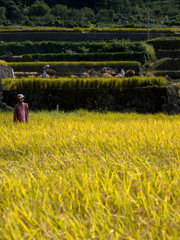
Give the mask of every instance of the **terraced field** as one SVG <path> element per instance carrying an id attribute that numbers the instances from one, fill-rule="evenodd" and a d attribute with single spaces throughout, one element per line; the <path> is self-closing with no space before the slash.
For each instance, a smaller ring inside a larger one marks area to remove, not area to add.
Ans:
<path id="1" fill-rule="evenodd" d="M 0 112 L 0 239 L 43 239 L 64 240 L 95 239 L 104 240 L 137 239 L 178 240 L 180 235 L 180 137 L 179 133 L 180 125 L 180 115 L 167 115 L 159 114 L 153 115 L 90 112 L 83 110 L 71 112 L 30 112 L 29 124 L 12 124 L 13 112 Z M 2 88 L 22 91 L 26 89 L 33 93 L 40 90 L 47 90 L 46 100 L 50 99 L 47 93 L 51 90 L 85 88 L 103 89 L 128 88 L 147 86 L 166 86 L 166 79 L 160 77 L 108 78 L 103 76 L 96 78 L 68 78 L 72 74 L 79 74 L 92 68 L 98 72 L 104 67 L 110 67 L 117 71 L 132 69 L 139 76 L 141 72 L 141 63 L 155 60 L 155 50 L 157 56 L 169 57 L 151 64 L 151 71 L 156 75 L 166 75 L 164 71 L 178 72 L 179 60 L 178 52 L 174 53 L 178 48 L 169 50 L 150 46 L 145 43 L 124 41 L 120 42 L 115 41 L 101 43 L 78 43 L 46 42 L 0 43 L 2 58 L 10 61 L 9 63 L 1 61 L 1 65 L 12 66 L 15 72 L 15 79 L 7 79 L 2 81 Z M 50 64 L 55 76 L 48 78 L 36 78 L 42 74 L 42 69 L 46 64 Z M 56 57 L 67 57 L 72 60 L 48 62 L 56 55 Z M 173 101 L 178 95 L 178 93 L 166 98 Z M 88 55 L 89 61 L 79 61 Z M 112 58 L 105 62 L 109 52 Z M 145 96 L 136 103 L 141 105 Z M 36 95 L 30 101 L 37 101 Z M 31 62 L 26 62 L 27 58 L 31 59 Z M 47 62 L 41 62 L 44 57 Z M 28 36 L 24 30 L 24 37 Z M 68 95 L 74 103 L 73 97 Z M 107 98 L 100 98 L 101 102 Z M 135 58 L 140 55 L 140 60 Z M 174 64 L 173 56 L 176 60 Z M 143 94 L 145 89 L 141 89 Z"/>
<path id="2" fill-rule="evenodd" d="M 165 38 L 153 39 L 147 42 L 150 44 L 152 44 L 155 49 L 155 53 L 158 60 L 151 65 L 152 69 L 152 74 L 155 76 L 162 76 L 166 77 L 169 81 L 170 82 L 178 82 L 179 84 L 180 78 L 180 37 L 175 37 L 177 38 Z"/>

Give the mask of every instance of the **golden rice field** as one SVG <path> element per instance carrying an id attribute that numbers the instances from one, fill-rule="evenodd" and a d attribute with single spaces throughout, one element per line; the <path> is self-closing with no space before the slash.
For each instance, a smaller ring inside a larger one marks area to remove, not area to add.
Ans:
<path id="1" fill-rule="evenodd" d="M 135 239 L 180 239 L 180 115 L 170 116 L 161 114 L 151 115 L 88 112 L 80 110 L 76 112 L 67 113 L 45 112 L 30 113 L 29 124 L 12 124 L 12 113 L 0 113 L 0 239 L 12 239 L 16 240 L 27 239 L 40 239 L 67 240 L 81 239 L 85 240 L 96 239 L 108 240 Z"/>

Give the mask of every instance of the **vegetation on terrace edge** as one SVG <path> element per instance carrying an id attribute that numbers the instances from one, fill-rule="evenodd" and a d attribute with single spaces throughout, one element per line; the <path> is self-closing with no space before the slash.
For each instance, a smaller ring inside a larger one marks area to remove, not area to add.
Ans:
<path id="1" fill-rule="evenodd" d="M 23 31 L 60 31 L 70 31 L 89 32 L 93 32 L 112 31 L 117 31 L 139 32 L 137 31 L 143 32 L 147 32 L 147 28 L 140 28 L 136 27 L 128 28 L 124 27 L 110 28 L 104 28 L 96 27 L 86 28 L 76 27 L 72 28 L 54 27 L 23 27 L 11 28 L 1 27 L 0 30 L 0 32 L 4 32 Z M 178 27 L 174 28 L 149 28 L 149 31 L 154 32 L 180 32 L 180 28 Z"/>
<path id="2" fill-rule="evenodd" d="M 109 42 L 58 42 L 50 41 L 34 42 L 29 41 L 21 42 L 1 42 L 0 47 L 1 59 L 8 61 L 14 61 L 32 61 L 92 61 L 90 60 L 101 61 L 111 60 L 113 61 L 118 60 L 118 61 L 122 60 L 125 61 L 130 60 L 134 60 L 144 62 L 145 57 L 155 59 L 155 53 L 153 47 L 149 45 L 144 42 L 133 42 L 124 40 L 120 41 L 114 40 Z M 21 55 L 21 57 L 11 57 L 15 55 L 16 56 Z"/>
<path id="3" fill-rule="evenodd" d="M 54 66 L 59 66 L 57 65 L 66 66 L 71 65 L 78 66 L 82 65 L 87 66 L 109 66 L 107 65 L 114 66 L 140 66 L 141 64 L 140 62 L 134 61 L 100 61 L 97 62 L 93 61 L 94 62 L 88 61 L 90 62 L 84 61 L 80 61 L 82 62 L 12 62 L 8 63 L 7 62 L 8 66 L 14 67 L 19 66 L 42 66 L 42 67 L 48 64 L 49 65 L 53 67 Z"/>
<path id="4" fill-rule="evenodd" d="M 75 42 L 49 41 L 45 41 L 35 42 L 29 41 L 19 42 L 0 42 L 0 54 L 3 55 L 17 55 L 37 53 L 89 53 L 116 52 L 134 52 L 132 51 L 139 52 L 145 51 L 149 52 L 150 45 L 147 44 L 143 42 L 139 42 L 135 41 L 134 42 L 126 40 L 116 41 L 118 40 L 113 40 L 108 42 L 104 41 L 96 42 Z"/>
<path id="5" fill-rule="evenodd" d="M 174 70 L 178 71 L 180 68 L 180 58 L 163 58 L 156 60 L 156 61 L 149 64 L 149 65 L 151 68 L 151 70 L 162 70 L 166 71 L 170 70 Z"/>
<path id="6" fill-rule="evenodd" d="M 4 89 L 64 89 L 69 88 L 67 89 L 74 88 L 87 88 L 85 89 L 94 88 L 98 89 L 101 88 L 114 88 L 112 89 L 121 88 L 132 88 L 136 87 L 155 86 L 165 86 L 166 82 L 166 79 L 162 77 L 140 77 L 118 78 L 81 78 L 77 77 L 69 78 L 71 77 L 65 78 L 34 78 L 30 77 L 28 78 L 21 78 L 13 79 L 9 78 L 5 79 L 2 80 L 2 84 Z"/>
<path id="7" fill-rule="evenodd" d="M 0 186 L 1 204 L 0 233 L 2 239 L 61 239 L 65 240 L 74 239 L 131 239 L 154 239 L 158 240 L 167 239 L 178 239 L 179 231 L 180 213 L 180 149 L 179 145 L 180 139 L 180 115 L 144 114 L 94 113 L 80 110 L 75 112 L 66 113 L 46 112 L 30 112 L 29 124 L 12 124 L 12 113 L 0 113 Z"/>
<path id="8" fill-rule="evenodd" d="M 176 50 L 180 49 L 180 37 L 160 37 L 162 38 L 158 38 L 152 39 L 147 41 L 147 43 L 153 45 L 154 48 L 157 49 L 172 50 Z"/>
<path id="9" fill-rule="evenodd" d="M 6 61 L 11 62 L 17 61 L 16 62 L 20 61 L 21 62 L 29 62 L 40 61 L 38 62 L 45 61 L 96 61 L 138 61 L 142 63 L 144 63 L 149 56 L 144 52 L 131 52 L 133 53 L 127 52 L 117 52 L 115 53 L 60 53 L 50 54 L 52 53 L 44 54 L 27 54 L 17 57 L 10 56 L 4 57 L 5 56 L 0 57 Z"/>
<path id="10" fill-rule="evenodd" d="M 0 60 L 0 65 L 8 66 L 8 63 L 6 61 Z"/>

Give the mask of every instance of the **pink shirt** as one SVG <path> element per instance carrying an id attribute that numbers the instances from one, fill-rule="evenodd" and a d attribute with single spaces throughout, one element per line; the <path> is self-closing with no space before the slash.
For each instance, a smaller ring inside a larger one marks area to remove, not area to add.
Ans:
<path id="1" fill-rule="evenodd" d="M 28 104 L 23 102 L 18 102 L 15 107 L 14 112 L 14 116 L 13 121 L 15 122 L 19 121 L 20 122 L 28 122 L 28 110 L 29 112 Z"/>

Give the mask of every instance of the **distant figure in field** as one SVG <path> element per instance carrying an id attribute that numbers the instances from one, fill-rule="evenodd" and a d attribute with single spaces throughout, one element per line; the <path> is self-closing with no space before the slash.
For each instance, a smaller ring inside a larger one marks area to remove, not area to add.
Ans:
<path id="1" fill-rule="evenodd" d="M 101 70 L 101 74 L 103 75 L 103 74 L 107 73 L 107 67 L 103 67 Z"/>
<path id="2" fill-rule="evenodd" d="M 50 67 L 50 65 L 47 65 L 43 67 L 42 76 L 44 78 L 48 77 L 47 76 L 47 69 L 51 68 Z"/>
<path id="3" fill-rule="evenodd" d="M 12 67 L 12 76 L 14 80 L 15 78 L 14 71 Z"/>
<path id="4" fill-rule="evenodd" d="M 13 120 L 15 122 L 28 122 L 28 116 L 29 108 L 27 103 L 24 103 L 24 95 L 22 94 L 18 94 L 17 97 L 18 102 L 15 107 L 14 111 L 14 115 Z"/>
<path id="5" fill-rule="evenodd" d="M 124 78 L 125 75 L 125 73 L 124 69 L 121 69 L 121 74 Z"/>
<path id="6" fill-rule="evenodd" d="M 130 77 L 135 76 L 135 71 L 130 69 L 131 70 L 127 70 L 125 74 L 126 77 Z"/>
<path id="7" fill-rule="evenodd" d="M 101 74 L 104 78 L 104 75 L 108 76 L 109 75 L 110 76 L 111 74 L 111 77 L 116 75 L 116 71 L 113 69 L 109 67 L 103 67 L 101 70 Z"/>

